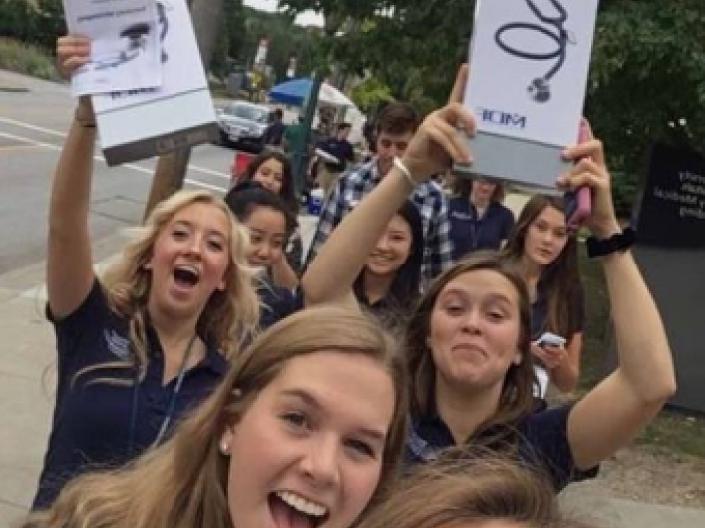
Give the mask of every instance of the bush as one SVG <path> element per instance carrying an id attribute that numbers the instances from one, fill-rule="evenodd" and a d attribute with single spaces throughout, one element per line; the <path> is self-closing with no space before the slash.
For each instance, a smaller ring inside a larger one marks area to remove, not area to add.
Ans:
<path id="1" fill-rule="evenodd" d="M 6 38 L 0 38 L 0 68 L 11 70 L 19 73 L 50 80 L 61 80 L 56 70 L 53 57 L 43 49 L 33 45 L 27 44 L 14 40 Z"/>

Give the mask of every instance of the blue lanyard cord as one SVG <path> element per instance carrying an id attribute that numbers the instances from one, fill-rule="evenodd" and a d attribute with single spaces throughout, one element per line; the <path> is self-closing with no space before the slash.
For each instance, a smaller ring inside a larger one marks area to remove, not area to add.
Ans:
<path id="1" fill-rule="evenodd" d="M 558 60 L 546 74 L 534 80 L 530 86 L 530 90 L 545 91 L 540 95 L 536 95 L 535 99 L 542 103 L 550 98 L 547 82 L 560 70 L 565 61 L 567 44 L 570 40 L 568 32 L 564 27 L 567 17 L 567 10 L 556 0 L 550 0 L 553 5 L 559 13 L 556 17 L 547 17 L 540 11 L 532 0 L 526 0 L 529 7 L 534 14 L 542 23 L 554 26 L 555 32 L 538 24 L 525 22 L 513 22 L 502 25 L 495 33 L 495 41 L 500 48 L 507 53 L 525 59 L 539 61 L 557 58 Z M 508 31 L 521 29 L 539 32 L 554 40 L 558 46 L 555 50 L 544 53 L 532 53 L 512 47 L 503 40 L 503 35 Z"/>
<path id="2" fill-rule="evenodd" d="M 182 386 L 186 372 L 189 359 L 192 351 L 193 345 L 197 336 L 195 333 L 190 340 L 184 353 L 177 378 L 170 399 L 167 410 L 158 433 L 152 445 L 155 446 L 160 443 L 168 430 L 172 420 L 175 409 L 176 400 Z M 135 436 L 136 435 L 140 380 L 139 377 L 139 366 L 136 371 L 130 422 L 130 430 L 128 444 L 128 453 L 130 457 L 134 454 Z"/>

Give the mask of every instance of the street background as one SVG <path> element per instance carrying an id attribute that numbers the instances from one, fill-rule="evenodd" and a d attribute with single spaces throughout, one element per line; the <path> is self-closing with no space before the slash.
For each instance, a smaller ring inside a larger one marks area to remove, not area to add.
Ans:
<path id="1" fill-rule="evenodd" d="M 0 412 L 3 422 L 0 432 L 0 526 L 9 526 L 25 513 L 33 497 L 47 441 L 54 395 L 55 347 L 53 331 L 43 314 L 45 295 L 43 288 L 47 209 L 51 176 L 73 112 L 73 103 L 66 85 L 43 81 L 0 70 Z M 108 169 L 97 151 L 90 217 L 95 261 L 99 267 L 116 254 L 125 242 L 121 231 L 140 222 L 151 182 L 155 159 Z M 567 510 L 595 520 L 599 528 L 700 528 L 705 526 L 705 510 L 655 505 L 611 497 L 593 483 L 570 485 L 561 497 Z M 213 145 L 202 145 L 193 150 L 185 186 L 189 188 L 203 188 L 219 193 L 225 192 L 229 184 L 228 169 L 234 154 L 232 150 Z M 304 239 L 310 238 L 316 218 L 300 217 Z M 526 198 L 513 194 L 507 203 L 517 212 Z"/>

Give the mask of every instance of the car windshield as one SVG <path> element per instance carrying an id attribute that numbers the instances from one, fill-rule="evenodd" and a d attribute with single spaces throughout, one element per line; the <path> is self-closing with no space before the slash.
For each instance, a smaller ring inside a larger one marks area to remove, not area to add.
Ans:
<path id="1" fill-rule="evenodd" d="M 235 104 L 230 106 L 226 109 L 226 113 L 240 118 L 262 123 L 267 123 L 268 119 L 268 111 L 252 106 Z"/>

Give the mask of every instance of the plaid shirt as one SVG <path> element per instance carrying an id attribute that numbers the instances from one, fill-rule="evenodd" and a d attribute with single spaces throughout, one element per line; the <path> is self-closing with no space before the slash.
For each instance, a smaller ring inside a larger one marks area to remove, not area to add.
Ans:
<path id="1" fill-rule="evenodd" d="M 417 205 L 423 224 L 425 246 L 421 274 L 428 281 L 453 265 L 453 247 L 450 237 L 450 223 L 448 215 L 448 202 L 440 187 L 434 182 L 426 182 L 418 185 L 410 199 Z M 366 195 L 371 192 L 380 180 L 376 157 L 369 162 L 360 164 L 340 178 L 322 209 L 317 227 L 306 262 L 311 262 L 332 231 L 349 211 Z"/>

